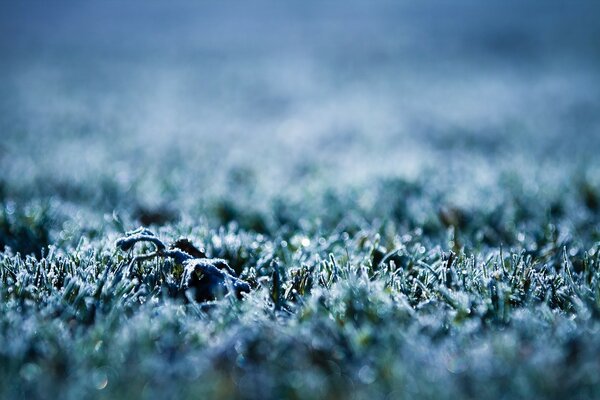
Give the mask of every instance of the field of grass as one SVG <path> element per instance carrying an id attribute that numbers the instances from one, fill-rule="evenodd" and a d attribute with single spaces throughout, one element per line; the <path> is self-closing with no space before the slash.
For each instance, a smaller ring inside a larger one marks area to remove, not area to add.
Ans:
<path id="1" fill-rule="evenodd" d="M 57 9 L 5 7 L 0 26 L 0 172 L 0 398 L 183 398 L 316 399 L 599 398 L 600 382 L 600 49 L 593 39 L 599 31 L 592 18 L 598 6 L 561 9 L 557 2 L 543 12 L 522 5 L 514 12 L 468 4 L 451 10 L 445 5 L 364 7 L 359 4 L 293 7 L 260 2 L 258 9 L 186 4 L 174 9 L 159 5 L 115 6 L 108 2 L 101 7 L 63 5 Z M 195 298 L 207 285 L 185 286 L 187 261 L 166 251 L 155 257 L 138 258 L 154 250 L 147 241 L 130 247 L 118 241 L 142 226 L 167 246 L 184 237 L 209 258 L 222 258 L 249 288 L 234 296 L 230 280 L 211 292 L 211 300 Z M 443 17 L 457 11 L 457 24 Z"/>

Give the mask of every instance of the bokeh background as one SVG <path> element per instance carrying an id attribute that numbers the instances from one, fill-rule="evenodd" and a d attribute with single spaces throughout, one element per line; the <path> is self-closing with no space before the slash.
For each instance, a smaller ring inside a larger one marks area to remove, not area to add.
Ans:
<path id="1" fill-rule="evenodd" d="M 4 3 L 0 15 L 0 158 L 4 195 L 18 204 L 38 198 L 47 203 L 59 199 L 66 220 L 92 221 L 81 216 L 87 206 L 95 216 L 119 210 L 135 224 L 143 212 L 200 216 L 224 198 L 268 213 L 274 197 L 309 199 L 324 189 L 344 190 L 389 177 L 428 179 L 456 204 L 467 207 L 491 201 L 480 193 L 499 185 L 498 174 L 514 171 L 537 193 L 537 183 L 546 182 L 549 189 L 581 172 L 593 180 L 598 168 L 597 153 L 600 148 L 600 28 L 598 3 L 553 1 L 536 4 L 521 1 L 495 2 L 306 2 L 290 4 L 273 1 L 201 3 L 183 2 Z"/>

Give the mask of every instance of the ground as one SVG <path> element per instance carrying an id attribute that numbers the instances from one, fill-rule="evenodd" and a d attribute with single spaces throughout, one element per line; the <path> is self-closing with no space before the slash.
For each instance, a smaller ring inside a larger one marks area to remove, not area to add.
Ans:
<path id="1" fill-rule="evenodd" d="M 570 7 L 553 0 L 543 9 L 521 2 L 480 6 L 473 2 L 414 4 L 306 3 L 296 6 L 265 2 L 248 5 L 110 3 L 45 6 L 3 5 L 0 20 L 0 304 L 0 398 L 24 398 L 595 398 L 600 388 L 600 236 L 600 50 L 593 2 Z M 151 245 L 120 249 L 116 241 L 142 225 L 167 245 L 184 237 L 210 258 L 224 259 L 251 291 L 200 302 L 179 288 L 185 267 L 175 258 L 159 257 L 132 263 L 132 257 L 149 252 Z"/>

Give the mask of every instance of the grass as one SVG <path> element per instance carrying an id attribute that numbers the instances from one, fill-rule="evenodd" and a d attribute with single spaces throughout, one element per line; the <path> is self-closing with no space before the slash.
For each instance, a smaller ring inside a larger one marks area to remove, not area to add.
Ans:
<path id="1" fill-rule="evenodd" d="M 0 13 L 0 225 L 0 398 L 123 399 L 245 398 L 250 399 L 428 399 L 599 398 L 600 388 L 600 89 L 597 5 L 548 4 L 543 10 L 515 1 L 510 4 L 365 4 L 358 2 L 309 2 L 291 6 L 267 1 L 237 9 L 230 4 L 157 4 L 135 2 L 25 7 L 6 3 Z M 140 228 L 136 240 L 126 233 Z"/>
<path id="2" fill-rule="evenodd" d="M 165 244 L 185 236 L 210 257 L 223 258 L 252 289 L 240 299 L 230 296 L 204 303 L 176 295 L 182 269 L 176 258 L 140 258 L 134 273 L 125 273 L 135 254 L 147 253 L 147 248 L 119 250 L 114 243 L 135 220 L 135 207 L 124 207 L 121 214 L 103 214 L 99 227 L 94 219 L 78 224 L 60 223 L 65 199 L 43 208 L 35 198 L 22 208 L 7 200 L 2 203 L 3 252 L 0 256 L 0 390 L 2 397 L 124 398 L 133 397 L 368 398 L 404 397 L 443 398 L 551 397 L 592 398 L 598 390 L 600 306 L 600 250 L 596 185 L 576 179 L 564 179 L 555 196 L 534 197 L 513 177 L 506 189 L 495 185 L 497 204 L 464 209 L 452 205 L 425 180 L 433 173 L 410 181 L 398 178 L 376 179 L 360 188 L 322 191 L 321 197 L 303 197 L 300 202 L 275 196 L 266 212 L 241 206 L 248 199 L 227 200 L 230 211 L 223 216 L 221 199 L 206 205 L 205 219 L 195 220 L 188 216 L 153 228 Z"/>

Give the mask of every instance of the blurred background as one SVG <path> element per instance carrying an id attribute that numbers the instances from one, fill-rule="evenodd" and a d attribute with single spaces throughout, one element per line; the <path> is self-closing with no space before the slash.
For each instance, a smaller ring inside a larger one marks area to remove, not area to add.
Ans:
<path id="1" fill-rule="evenodd" d="M 497 170 L 532 171 L 532 181 L 553 181 L 558 174 L 576 170 L 597 171 L 597 154 L 600 149 L 600 7 L 597 2 L 548 1 L 541 3 L 514 1 L 480 3 L 476 1 L 368 2 L 347 1 L 286 3 L 276 1 L 240 2 L 102 2 L 2 3 L 0 15 L 0 158 L 3 195 L 17 202 L 37 197 L 93 205 L 95 211 L 109 212 L 135 202 L 146 208 L 168 207 L 197 216 L 209 198 L 245 198 L 256 207 L 271 207 L 266 200 L 282 193 L 309 199 L 311 188 L 356 186 L 390 176 L 411 180 L 426 172 L 437 185 L 465 189 L 455 193 L 454 203 L 480 201 L 470 193 L 497 184 Z"/>

